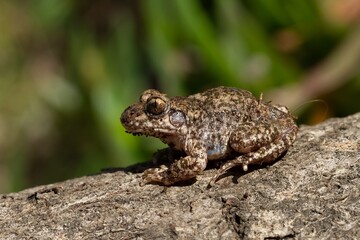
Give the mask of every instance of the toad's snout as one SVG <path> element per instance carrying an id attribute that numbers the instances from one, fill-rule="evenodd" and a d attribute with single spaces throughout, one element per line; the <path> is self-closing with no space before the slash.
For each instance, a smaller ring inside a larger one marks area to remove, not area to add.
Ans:
<path id="1" fill-rule="evenodd" d="M 131 107 L 127 107 L 129 108 L 126 108 L 122 114 L 121 113 L 120 121 L 124 127 L 125 126 L 128 125 L 130 117 L 129 119 L 129 116 L 133 115 L 133 110 L 132 112 Z"/>
<path id="2" fill-rule="evenodd" d="M 128 130 L 129 130 L 134 127 L 134 122 L 136 122 L 136 119 L 142 114 L 142 110 L 141 106 L 136 105 L 132 105 L 124 110 L 124 111 L 121 115 L 120 120 L 123 126 Z"/>

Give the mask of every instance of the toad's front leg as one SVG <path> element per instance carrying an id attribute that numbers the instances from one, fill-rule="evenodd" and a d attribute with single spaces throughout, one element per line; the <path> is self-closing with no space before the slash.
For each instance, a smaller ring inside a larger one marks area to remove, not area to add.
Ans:
<path id="1" fill-rule="evenodd" d="M 169 185 L 180 181 L 184 181 L 194 177 L 201 173 L 206 167 L 207 163 L 207 156 L 204 147 L 200 149 L 191 153 L 191 155 L 181 158 L 170 165 L 170 167 L 163 166 L 159 168 L 153 168 L 146 170 L 143 174 L 143 180 L 142 185 L 153 182 L 162 183 L 160 184 Z"/>

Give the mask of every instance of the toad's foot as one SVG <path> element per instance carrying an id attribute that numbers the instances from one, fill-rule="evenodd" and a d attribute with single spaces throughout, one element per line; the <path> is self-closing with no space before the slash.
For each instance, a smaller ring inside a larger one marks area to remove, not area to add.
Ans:
<path id="1" fill-rule="evenodd" d="M 245 162 L 249 162 L 244 159 L 245 160 L 242 160 L 238 159 L 245 156 L 242 156 L 238 158 L 226 163 L 223 165 L 221 167 L 217 172 L 211 179 L 209 183 L 208 187 L 213 187 L 215 184 L 218 178 L 222 175 L 227 171 L 235 166 L 241 165 L 243 169 L 243 170 L 245 173 L 248 169 L 248 164 Z"/>
<path id="2" fill-rule="evenodd" d="M 156 182 L 161 183 L 165 185 L 171 185 L 173 182 L 171 178 L 171 173 L 169 169 L 163 165 L 162 164 L 161 168 L 153 168 L 145 170 L 142 177 L 143 181 L 140 184 L 140 186 L 144 186 L 145 184 L 150 183 Z"/>
<path id="3" fill-rule="evenodd" d="M 196 176 L 204 170 L 206 166 L 207 162 L 207 158 L 200 158 L 200 159 L 188 156 L 183 158 L 182 158 L 175 162 L 168 168 L 165 166 L 161 166 L 161 168 L 154 168 L 146 170 L 143 175 L 143 181 L 141 184 L 142 186 L 148 183 L 160 183 L 166 185 L 170 185 L 176 182 L 183 181 L 190 179 Z"/>

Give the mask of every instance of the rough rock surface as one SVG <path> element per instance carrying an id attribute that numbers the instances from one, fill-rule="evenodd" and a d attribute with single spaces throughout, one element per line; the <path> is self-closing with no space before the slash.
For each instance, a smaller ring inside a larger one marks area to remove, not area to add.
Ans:
<path id="1" fill-rule="evenodd" d="M 214 188 L 207 189 L 207 185 L 216 169 L 208 169 L 194 181 L 181 185 L 167 187 L 156 185 L 147 185 L 140 188 L 141 173 L 136 173 L 136 169 L 144 170 L 145 164 L 133 168 L 98 174 L 25 190 L 18 193 L 0 195 L 0 239 L 231 239 L 360 239 L 360 113 L 343 119 L 331 119 L 316 126 L 302 126 L 294 145 L 285 156 L 273 165 L 261 168 L 251 168 L 245 173 L 238 167 L 218 181 Z"/>

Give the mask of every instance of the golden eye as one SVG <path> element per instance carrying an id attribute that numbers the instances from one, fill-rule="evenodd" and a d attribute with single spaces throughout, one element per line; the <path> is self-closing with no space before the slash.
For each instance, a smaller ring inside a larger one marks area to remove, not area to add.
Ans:
<path id="1" fill-rule="evenodd" d="M 166 110 L 167 109 L 167 105 L 165 101 L 163 99 L 156 97 L 149 99 L 147 103 L 146 102 L 145 111 L 148 113 L 155 116 L 163 114 Z"/>
<path id="2" fill-rule="evenodd" d="M 154 89 L 147 89 L 149 90 L 145 90 L 140 97 L 139 101 L 143 103 L 146 103 L 149 99 L 154 97 L 158 97 L 162 95 L 165 95 L 163 94 L 162 94 L 158 91 Z"/>

